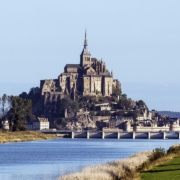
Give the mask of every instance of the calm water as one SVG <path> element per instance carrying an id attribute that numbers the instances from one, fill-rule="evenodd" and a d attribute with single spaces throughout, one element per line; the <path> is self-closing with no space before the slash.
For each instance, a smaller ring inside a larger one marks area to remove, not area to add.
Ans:
<path id="1" fill-rule="evenodd" d="M 82 139 L 55 139 L 57 140 L 38 141 L 18 143 L 0 144 L 0 180 L 52 180 L 56 179 L 63 174 L 80 170 L 84 167 L 91 165 L 99 164 L 118 159 L 124 158 L 129 156 L 140 151 L 148 150 L 153 149 L 157 147 L 163 147 L 166 149 L 173 144 L 180 143 L 180 140 L 135 140 L 131 139 L 127 140 L 109 139 L 88 139 L 90 140 Z"/>

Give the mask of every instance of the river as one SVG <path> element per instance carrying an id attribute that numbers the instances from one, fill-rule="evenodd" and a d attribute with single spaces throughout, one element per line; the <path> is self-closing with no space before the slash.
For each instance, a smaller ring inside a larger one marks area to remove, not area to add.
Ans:
<path id="1" fill-rule="evenodd" d="M 180 140 L 162 140 L 134 139 L 87 139 L 54 139 L 56 140 L 36 141 L 14 143 L 0 144 L 0 180 L 53 180 L 64 174 L 77 171 L 84 167 L 103 163 L 119 159 L 125 158 L 140 151 L 155 149 L 157 147 L 162 147 L 168 149 L 171 145 L 175 144 L 180 143 Z"/>

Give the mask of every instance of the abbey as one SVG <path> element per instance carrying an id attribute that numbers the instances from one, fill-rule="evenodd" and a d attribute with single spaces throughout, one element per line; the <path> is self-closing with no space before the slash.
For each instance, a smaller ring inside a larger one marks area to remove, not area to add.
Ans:
<path id="1" fill-rule="evenodd" d="M 80 64 L 67 64 L 64 68 L 64 72 L 59 75 L 57 79 L 45 80 L 41 80 L 40 82 L 41 94 L 44 98 L 44 105 L 48 102 L 54 102 L 58 100 L 56 99 L 62 98 L 68 95 L 73 99 L 75 99 L 75 95 L 77 91 L 78 92 L 80 93 L 84 96 L 89 95 L 94 95 L 111 96 L 112 92 L 116 88 L 120 89 L 121 87 L 120 83 L 117 79 L 113 79 L 113 75 L 112 71 L 111 74 L 106 68 L 106 63 L 101 60 L 97 60 L 96 58 L 92 58 L 90 53 L 88 49 L 88 44 L 86 35 L 85 31 L 84 47 L 80 56 Z"/>

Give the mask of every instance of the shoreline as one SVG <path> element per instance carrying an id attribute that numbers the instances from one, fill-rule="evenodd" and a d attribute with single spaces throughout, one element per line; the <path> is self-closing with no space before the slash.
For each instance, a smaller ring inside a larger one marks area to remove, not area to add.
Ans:
<path id="1" fill-rule="evenodd" d="M 76 172 L 63 175 L 58 178 L 58 180 L 74 180 L 72 179 L 82 180 L 86 179 L 87 180 L 104 180 L 125 179 L 137 179 L 137 175 L 143 171 L 153 167 L 159 164 L 162 164 L 166 162 L 176 156 L 177 155 L 172 152 L 168 153 L 168 151 L 163 155 L 156 158 L 154 158 L 154 154 L 157 153 L 155 148 L 155 150 L 143 151 L 139 152 L 128 157 L 123 159 L 117 160 L 103 164 L 99 165 L 91 166 L 86 167 L 81 170 Z M 171 146 L 170 145 L 169 150 L 171 149 L 171 150 L 178 147 L 180 148 L 180 144 L 175 144 Z M 150 160 L 153 156 L 154 159 L 152 161 Z"/>
<path id="2" fill-rule="evenodd" d="M 10 143 L 19 142 L 33 141 L 40 140 L 45 140 L 56 139 L 57 137 L 56 135 L 42 134 L 44 133 L 33 131 L 20 131 L 18 132 L 0 131 L 0 144 Z"/>
<path id="3" fill-rule="evenodd" d="M 120 177 L 122 178 L 126 176 L 126 172 L 131 170 L 135 171 L 137 166 L 140 166 L 143 162 L 147 161 L 149 156 L 152 154 L 152 150 L 148 150 L 150 151 L 144 151 L 140 152 L 128 157 L 123 159 L 117 160 L 103 164 L 99 165 L 91 166 L 86 167 L 81 170 L 77 172 L 64 175 L 61 176 L 57 179 L 60 180 L 69 180 L 73 179 L 82 180 L 86 179 L 87 180 L 102 180 L 100 179 L 107 180 L 112 180 L 118 177 Z"/>

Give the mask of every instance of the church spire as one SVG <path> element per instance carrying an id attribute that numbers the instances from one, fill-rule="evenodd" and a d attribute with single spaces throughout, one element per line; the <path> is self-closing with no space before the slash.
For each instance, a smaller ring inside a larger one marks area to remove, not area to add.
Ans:
<path id="1" fill-rule="evenodd" d="M 88 49 L 88 45 L 87 40 L 88 42 L 87 37 L 87 30 L 85 28 L 85 32 L 84 43 L 84 47 L 82 52 L 81 55 L 90 55 L 90 53 Z"/>
<path id="2" fill-rule="evenodd" d="M 87 31 L 85 28 L 84 46 L 84 47 L 80 56 L 80 63 L 82 67 L 83 65 L 83 67 L 87 65 L 88 65 L 90 68 L 92 64 L 91 61 L 91 55 L 88 49 L 87 36 Z"/>
<path id="3" fill-rule="evenodd" d="M 88 45 L 87 40 L 87 36 L 86 38 L 87 34 L 87 30 L 85 28 L 85 32 L 84 45 L 85 50 L 86 49 Z"/>

